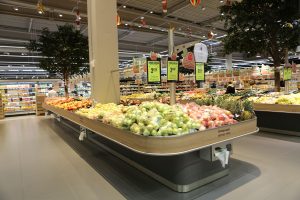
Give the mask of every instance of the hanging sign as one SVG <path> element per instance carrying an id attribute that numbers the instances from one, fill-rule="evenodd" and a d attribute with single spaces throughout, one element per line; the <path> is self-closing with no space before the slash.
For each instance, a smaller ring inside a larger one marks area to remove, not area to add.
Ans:
<path id="1" fill-rule="evenodd" d="M 183 59 L 182 64 L 184 68 L 189 69 L 194 69 L 195 67 L 195 61 L 194 54 L 192 52 L 188 52 L 184 58 Z"/>
<path id="2" fill-rule="evenodd" d="M 162 5 L 163 13 L 167 13 L 167 0 L 162 0 Z"/>
<path id="3" fill-rule="evenodd" d="M 292 78 L 292 68 L 284 68 L 283 78 L 285 82 L 286 81 L 293 79 Z"/>
<path id="4" fill-rule="evenodd" d="M 195 80 L 198 81 L 205 81 L 205 76 L 204 67 L 204 63 L 196 63 L 195 72 Z"/>
<path id="5" fill-rule="evenodd" d="M 198 62 L 202 62 L 206 63 L 208 58 L 208 50 L 206 45 L 202 43 L 196 43 L 194 47 L 194 53 L 195 61 Z"/>
<path id="6" fill-rule="evenodd" d="M 148 58 L 147 61 L 147 71 L 148 83 L 160 83 L 161 81 L 161 63 L 160 59 L 154 60 L 152 60 Z"/>
<path id="7" fill-rule="evenodd" d="M 179 79 L 179 61 L 177 60 L 168 60 L 167 65 L 167 81 L 170 82 L 177 82 Z"/>

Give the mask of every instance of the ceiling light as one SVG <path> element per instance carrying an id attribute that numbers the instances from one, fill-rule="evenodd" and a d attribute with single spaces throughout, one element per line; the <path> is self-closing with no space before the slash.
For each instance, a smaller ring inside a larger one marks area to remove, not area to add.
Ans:
<path id="1" fill-rule="evenodd" d="M 16 11 L 20 10 L 16 7 L 12 8 Z"/>
<path id="2" fill-rule="evenodd" d="M 126 8 L 126 5 L 124 5 L 123 8 Z"/>
<path id="3" fill-rule="evenodd" d="M 220 1 L 220 3 L 223 3 L 225 1 L 221 0 Z"/>
<path id="4" fill-rule="evenodd" d="M 126 26 L 128 26 L 127 22 L 125 25 Z"/>
<path id="5" fill-rule="evenodd" d="M 224 14 L 225 13 L 221 13 L 222 17 Z"/>
<path id="6" fill-rule="evenodd" d="M 154 28 L 150 27 L 151 30 Z"/>
<path id="7" fill-rule="evenodd" d="M 142 16 L 139 18 L 143 20 L 144 18 L 144 16 Z"/>
<path id="8" fill-rule="evenodd" d="M 63 15 L 61 14 L 59 14 L 59 17 L 63 17 Z"/>
<path id="9" fill-rule="evenodd" d="M 261 56 L 260 55 L 256 55 L 257 58 L 261 58 Z"/>
<path id="10" fill-rule="evenodd" d="M 153 14 L 153 11 L 150 11 L 150 14 Z"/>
<path id="11" fill-rule="evenodd" d="M 42 11 L 38 11 L 39 14 L 43 14 L 43 12 Z"/>
<path id="12" fill-rule="evenodd" d="M 137 26 L 140 28 L 141 28 L 141 25 Z"/>
<path id="13" fill-rule="evenodd" d="M 201 37 L 205 38 L 207 36 L 204 35 Z"/>

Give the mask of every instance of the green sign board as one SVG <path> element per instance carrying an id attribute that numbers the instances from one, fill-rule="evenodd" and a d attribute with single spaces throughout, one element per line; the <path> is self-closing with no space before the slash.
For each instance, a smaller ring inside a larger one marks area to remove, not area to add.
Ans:
<path id="1" fill-rule="evenodd" d="M 175 61 L 169 60 L 167 64 L 167 81 L 170 82 L 177 82 L 179 78 L 179 63 L 176 59 Z"/>
<path id="2" fill-rule="evenodd" d="M 160 60 L 154 61 L 148 60 L 147 63 L 147 71 L 148 83 L 160 83 L 161 81 L 161 64 Z"/>
<path id="3" fill-rule="evenodd" d="M 195 80 L 198 81 L 205 81 L 205 76 L 204 67 L 204 63 L 196 63 L 195 70 Z"/>
<path id="4" fill-rule="evenodd" d="M 284 68 L 284 70 L 283 77 L 284 81 L 291 80 L 292 78 L 292 68 Z"/>

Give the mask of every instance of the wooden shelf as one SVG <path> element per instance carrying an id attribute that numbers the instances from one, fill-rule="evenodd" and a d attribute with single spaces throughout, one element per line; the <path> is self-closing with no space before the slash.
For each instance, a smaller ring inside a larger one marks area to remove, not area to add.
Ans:
<path id="1" fill-rule="evenodd" d="M 50 111 L 79 125 L 91 130 L 96 133 L 127 148 L 139 153 L 149 155 L 167 156 L 183 154 L 201 149 L 223 142 L 258 132 L 257 124 L 257 120 L 256 118 L 235 124 L 218 128 L 210 129 L 189 134 L 177 136 L 162 136 L 158 137 L 137 135 L 131 132 L 113 127 L 96 120 L 92 120 L 69 111 L 50 106 L 44 103 L 43 106 L 45 109 Z"/>

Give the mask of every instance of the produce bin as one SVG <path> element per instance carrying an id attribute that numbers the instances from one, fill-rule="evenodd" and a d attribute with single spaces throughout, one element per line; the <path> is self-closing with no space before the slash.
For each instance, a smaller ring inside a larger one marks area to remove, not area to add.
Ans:
<path id="1" fill-rule="evenodd" d="M 88 135 L 87 139 L 91 140 L 99 144 L 114 155 L 131 165 L 142 171 L 163 184 L 176 191 L 181 192 L 188 192 L 196 188 L 227 175 L 229 172 L 229 166 L 222 167 L 221 162 L 214 157 L 216 151 L 220 148 L 225 148 L 230 152 L 232 148 L 231 140 L 254 133 L 258 131 L 256 118 L 235 124 L 184 135 L 174 136 L 147 136 L 137 135 L 125 130 L 119 129 L 103 123 L 99 121 L 86 118 L 69 111 L 53 107 L 43 103 L 44 108 L 62 118 L 61 122 L 68 121 L 86 128 Z"/>

